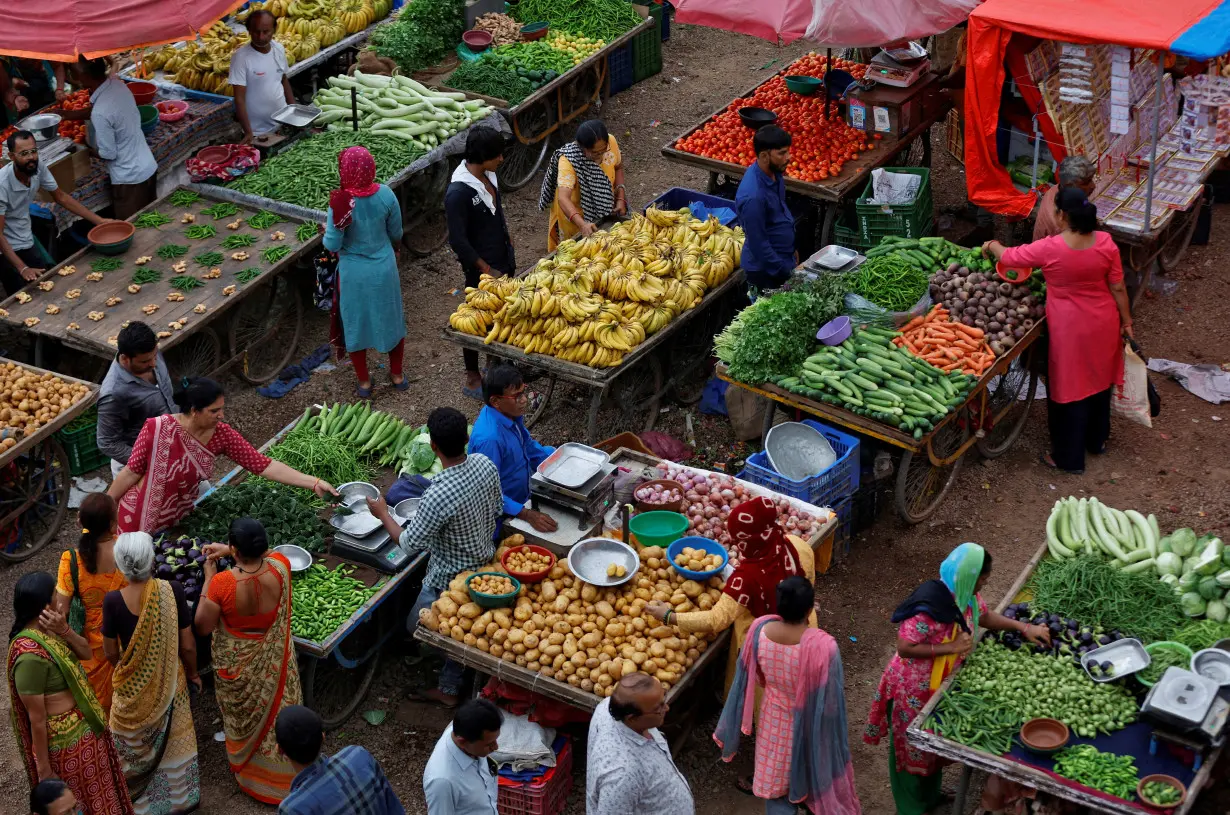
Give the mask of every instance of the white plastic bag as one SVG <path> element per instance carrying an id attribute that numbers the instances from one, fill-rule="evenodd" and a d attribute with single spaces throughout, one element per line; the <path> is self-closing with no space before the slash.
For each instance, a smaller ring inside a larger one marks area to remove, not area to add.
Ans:
<path id="1" fill-rule="evenodd" d="M 1124 384 L 1113 389 L 1111 407 L 1113 415 L 1122 417 L 1151 428 L 1152 425 L 1148 395 L 1148 368 L 1145 362 L 1134 352 L 1129 344 L 1125 344 L 1124 353 Z"/>

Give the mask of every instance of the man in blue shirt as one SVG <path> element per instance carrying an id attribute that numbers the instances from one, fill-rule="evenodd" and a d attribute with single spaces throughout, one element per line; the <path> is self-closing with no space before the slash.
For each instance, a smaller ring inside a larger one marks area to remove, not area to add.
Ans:
<path id="1" fill-rule="evenodd" d="M 488 756 L 497 749 L 503 717 L 498 707 L 488 700 L 479 698 L 467 701 L 458 707 L 451 724 L 438 740 L 424 769 L 423 786 L 428 815 L 498 815 L 498 780 Z"/>
<path id="2" fill-rule="evenodd" d="M 405 815 L 405 810 L 390 785 L 379 764 L 367 750 L 355 745 L 347 746 L 332 756 L 320 756 L 323 740 L 323 726 L 321 718 L 309 708 L 295 705 L 286 707 L 278 714 L 275 724 L 275 736 L 280 749 L 290 761 L 296 772 L 289 794 L 278 806 L 279 815 Z"/>
<path id="3" fill-rule="evenodd" d="M 756 162 L 750 166 L 739 185 L 735 200 L 740 224 L 745 232 L 741 261 L 749 286 L 760 289 L 777 287 L 784 283 L 797 264 L 795 245 L 794 219 L 786 203 L 784 172 L 790 161 L 791 136 L 777 125 L 767 125 L 756 131 L 753 140 Z"/>
<path id="4" fill-rule="evenodd" d="M 530 494 L 530 477 L 554 449 L 540 444 L 531 437 L 524 423 L 523 415 L 529 400 L 522 375 L 513 365 L 501 364 L 490 368 L 484 378 L 482 390 L 484 405 L 471 431 L 469 452 L 482 454 L 492 461 L 499 471 L 504 515 L 522 519 L 541 532 L 552 532 L 558 527 L 556 521 L 548 515 L 532 510 L 528 505 Z"/>

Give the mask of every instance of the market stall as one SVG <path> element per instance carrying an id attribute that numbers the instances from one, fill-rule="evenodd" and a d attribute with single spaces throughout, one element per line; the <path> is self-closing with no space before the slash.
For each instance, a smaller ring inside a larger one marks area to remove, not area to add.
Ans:
<path id="1" fill-rule="evenodd" d="M 0 402 L 0 559 L 12 563 L 28 560 L 55 537 L 67 513 L 70 464 L 65 450 L 55 438 L 55 433 L 87 410 L 98 399 L 98 386 L 28 365 L 0 358 L 0 381 L 3 385 L 4 397 Z M 46 399 L 47 407 L 33 402 Z M 37 396 L 40 389 L 46 392 L 42 397 Z"/>
<path id="2" fill-rule="evenodd" d="M 1213 620 L 1192 620 L 1195 610 L 1169 586 L 1177 571 L 1200 580 L 1227 569 L 1220 540 L 1209 534 L 1199 539 L 1188 528 L 1163 537 L 1154 516 L 1106 507 L 1093 498 L 1068 498 L 1056 503 L 1043 544 L 999 604 L 998 613 L 1048 628 L 1052 646 L 1023 643 L 1020 634 L 984 632 L 973 652 L 942 684 L 906 731 L 910 744 L 964 765 L 954 811 L 963 811 L 972 769 L 977 768 L 1095 812 L 1120 814 L 1160 811 L 1188 814 L 1209 782 L 1224 746 L 1230 674 L 1229 626 Z M 1185 561 L 1179 551 L 1195 553 Z"/>
<path id="3" fill-rule="evenodd" d="M 202 375 L 240 361 L 239 375 L 256 385 L 274 377 L 291 358 L 302 329 L 303 309 L 297 289 L 284 275 L 295 262 L 320 242 L 316 225 L 224 201 L 216 197 L 180 188 L 150 204 L 132 219 L 136 232 L 125 242 L 81 250 L 2 303 L 4 321 L 32 333 L 38 342 L 53 340 L 97 358 L 101 367 L 109 364 L 115 353 L 116 337 L 126 320 L 151 322 L 178 375 Z M 226 331 L 225 353 L 219 334 Z"/>

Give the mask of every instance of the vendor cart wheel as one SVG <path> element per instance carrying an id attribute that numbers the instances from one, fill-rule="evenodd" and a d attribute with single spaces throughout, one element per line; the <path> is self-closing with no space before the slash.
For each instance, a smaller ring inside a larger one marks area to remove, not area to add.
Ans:
<path id="1" fill-rule="evenodd" d="M 902 455 L 895 490 L 895 504 L 900 517 L 908 523 L 916 524 L 930 517 L 949 492 L 963 466 L 964 455 L 944 467 L 935 466 L 923 449 L 916 453 L 907 450 Z M 955 417 L 933 433 L 931 446 L 938 459 L 946 459 L 960 449 L 969 438 L 969 430 L 961 417 Z"/>
<path id="2" fill-rule="evenodd" d="M 710 305 L 705 312 L 688 322 L 677 340 L 669 344 L 669 370 L 675 400 L 684 405 L 693 405 L 700 401 L 710 373 L 708 362 L 712 356 L 714 337 L 726 327 L 731 317 L 733 298 L 728 295 Z"/>
<path id="3" fill-rule="evenodd" d="M 1198 196 L 1189 212 L 1180 217 L 1187 218 L 1184 222 L 1165 243 L 1158 256 L 1157 260 L 1162 270 L 1169 272 L 1174 270 L 1182 260 L 1190 246 L 1204 202 L 1204 195 Z"/>
<path id="4" fill-rule="evenodd" d="M 533 144 L 526 144 L 516 140 L 505 152 L 504 160 L 496 172 L 501 192 L 510 192 L 518 190 L 527 185 L 535 176 L 547 160 L 551 141 L 549 134 Z"/>
<path id="5" fill-rule="evenodd" d="M 1028 352 L 1017 357 L 1000 377 L 993 392 L 987 397 L 986 419 L 990 421 L 999 416 L 992 426 L 975 444 L 984 458 L 993 459 L 1007 451 L 1018 439 L 1026 423 L 1035 397 L 1038 375 L 1029 363 Z"/>
<path id="6" fill-rule="evenodd" d="M 285 274 L 274 277 L 244 299 L 235 310 L 228 329 L 228 341 L 231 354 L 240 356 L 237 374 L 252 385 L 261 385 L 270 381 L 287 365 L 295 353 L 303 329 L 303 312 L 302 301 L 297 289 Z"/>
<path id="7" fill-rule="evenodd" d="M 415 257 L 427 257 L 444 245 L 448 238 L 447 223 L 443 207 L 443 200 L 450 176 L 450 161 L 443 159 L 434 163 L 409 179 L 402 189 L 403 232 L 402 245 Z"/>
<path id="8" fill-rule="evenodd" d="M 322 659 L 303 655 L 300 669 L 304 704 L 320 715 L 325 730 L 333 730 L 345 723 L 365 699 L 373 681 L 379 661 L 378 650 L 365 662 L 350 668 L 343 666 L 334 655 Z"/>
<path id="9" fill-rule="evenodd" d="M 526 412 L 523 417 L 527 429 L 532 428 L 545 414 L 556 384 L 556 377 L 538 369 L 528 369 L 534 373 L 524 372 L 523 377 L 526 383 L 526 389 L 530 396 L 530 403 Z"/>
<path id="10" fill-rule="evenodd" d="M 912 140 L 908 146 L 898 153 L 894 160 L 894 166 L 907 167 L 930 167 L 932 159 L 931 128 L 929 127 Z"/>
<path id="11" fill-rule="evenodd" d="M 590 445 L 603 438 L 609 438 L 626 431 L 639 432 L 651 430 L 656 422 L 663 388 L 663 373 L 661 364 L 655 355 L 650 355 L 645 360 L 619 376 L 604 397 L 601 391 L 594 391 L 587 419 L 587 440 Z"/>
<path id="12" fill-rule="evenodd" d="M 208 375 L 217 370 L 222 361 L 222 351 L 221 342 L 216 332 L 211 327 L 201 327 L 166 352 L 166 361 L 173 380 L 178 381 L 184 378 L 190 379 Z"/>
<path id="13" fill-rule="evenodd" d="M 27 560 L 55 537 L 66 515 L 68 507 L 70 470 L 67 454 L 59 443 L 50 437 L 0 470 L 0 560 L 15 563 Z"/>

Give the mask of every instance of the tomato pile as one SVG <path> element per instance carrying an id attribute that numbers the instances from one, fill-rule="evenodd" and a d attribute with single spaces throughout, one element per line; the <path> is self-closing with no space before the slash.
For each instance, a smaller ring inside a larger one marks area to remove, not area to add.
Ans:
<path id="1" fill-rule="evenodd" d="M 77 144 L 85 144 L 87 137 L 87 121 L 72 121 L 64 120 L 59 125 L 58 130 L 59 136 L 71 138 Z M 55 107 L 65 110 L 80 110 L 90 106 L 90 93 L 83 89 L 70 94 L 64 101 Z"/>
<path id="2" fill-rule="evenodd" d="M 679 150 L 747 167 L 755 161 L 752 144 L 753 130 L 743 125 L 738 114 L 738 108 L 753 106 L 772 110 L 779 116 L 776 124 L 792 135 L 791 159 L 785 173 L 792 178 L 807 182 L 819 182 L 840 175 L 845 165 L 873 147 L 873 142 L 881 137 L 847 126 L 840 104 L 830 105 L 829 117 L 825 118 L 824 93 L 808 96 L 799 95 L 788 90 L 782 77 L 775 76 L 756 89 L 751 97 L 738 99 L 698 130 L 678 141 L 675 146 Z M 819 64 L 822 76 L 824 58 L 808 55 L 792 65 L 785 74 L 790 74 L 801 62 L 808 61 L 809 66 Z"/>
<path id="3" fill-rule="evenodd" d="M 814 52 L 810 52 L 796 60 L 784 71 L 784 75 L 791 76 L 796 76 L 800 75 L 823 79 L 827 65 L 827 58 Z M 835 70 L 842 70 L 849 73 L 857 79 L 864 79 L 867 67 L 865 64 L 843 59 L 834 59 L 831 67 Z"/>

